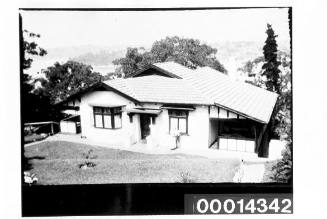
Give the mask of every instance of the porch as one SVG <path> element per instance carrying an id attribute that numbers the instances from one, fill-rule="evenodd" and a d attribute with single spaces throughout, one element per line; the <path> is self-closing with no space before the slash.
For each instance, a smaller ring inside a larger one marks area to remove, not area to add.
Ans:
<path id="1" fill-rule="evenodd" d="M 232 151 L 248 153 L 253 154 L 260 157 L 268 157 L 269 153 L 269 140 L 267 128 L 270 124 L 266 124 L 258 120 L 253 118 L 249 118 L 227 109 L 222 108 L 218 106 L 212 106 L 208 108 L 209 114 L 209 127 L 208 148 L 213 149 L 227 151 Z"/>

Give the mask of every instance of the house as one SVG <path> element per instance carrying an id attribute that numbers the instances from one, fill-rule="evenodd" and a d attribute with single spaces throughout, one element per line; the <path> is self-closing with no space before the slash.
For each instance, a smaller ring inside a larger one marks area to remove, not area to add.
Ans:
<path id="1" fill-rule="evenodd" d="M 165 147 L 172 148 L 176 145 L 173 133 L 181 132 L 180 147 L 193 149 L 210 148 L 220 150 L 230 150 L 257 153 L 259 157 L 268 157 L 269 140 L 268 131 L 271 117 L 278 95 L 274 93 L 249 84 L 233 80 L 228 76 L 208 67 L 199 67 L 195 69 L 190 69 L 173 62 L 155 63 L 147 68 L 134 73 L 129 78 L 104 81 L 88 88 L 71 96 L 60 104 L 67 107 L 71 114 L 80 116 L 81 135 L 87 138 L 104 141 L 113 144 L 129 146 L 142 141 L 154 147 Z"/>

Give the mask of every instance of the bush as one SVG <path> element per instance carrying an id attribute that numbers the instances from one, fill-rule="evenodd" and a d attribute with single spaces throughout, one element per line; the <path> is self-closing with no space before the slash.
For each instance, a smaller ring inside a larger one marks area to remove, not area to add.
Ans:
<path id="1" fill-rule="evenodd" d="M 24 183 L 29 185 L 36 184 L 38 181 L 38 177 L 37 179 L 36 174 L 33 174 L 27 171 L 24 171 Z"/>
<path id="2" fill-rule="evenodd" d="M 97 165 L 93 162 L 88 160 L 91 159 L 96 159 L 97 157 L 97 155 L 93 155 L 93 151 L 91 148 L 87 153 L 83 153 L 83 156 L 86 160 L 82 163 L 77 166 L 82 169 L 86 169 L 90 167 L 94 167 Z"/>
<path id="3" fill-rule="evenodd" d="M 180 182 L 183 183 L 195 183 L 196 181 L 196 179 L 192 177 L 190 173 L 188 172 L 181 172 L 180 175 Z"/>
<path id="4" fill-rule="evenodd" d="M 272 171 L 273 173 L 271 179 L 276 182 L 283 183 L 291 183 L 293 179 L 292 166 L 293 165 L 292 160 L 292 143 L 290 140 L 289 142 L 286 146 L 285 150 L 284 150 L 282 155 L 282 159 L 278 161 L 276 165 L 272 167 Z"/>

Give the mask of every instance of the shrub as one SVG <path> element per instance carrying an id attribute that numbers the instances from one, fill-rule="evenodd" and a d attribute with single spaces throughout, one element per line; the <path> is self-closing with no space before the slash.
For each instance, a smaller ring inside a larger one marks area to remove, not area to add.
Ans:
<path id="1" fill-rule="evenodd" d="M 196 181 L 197 180 L 193 177 L 191 175 L 189 172 L 181 172 L 180 175 L 180 182 L 183 183 L 195 183 Z"/>
<path id="2" fill-rule="evenodd" d="M 97 165 L 93 162 L 89 161 L 89 159 L 96 159 L 97 157 L 97 155 L 93 155 L 93 151 L 91 148 L 87 153 L 83 153 L 83 156 L 86 160 L 82 163 L 77 166 L 82 169 L 86 169 L 90 167 L 94 167 Z"/>
<path id="3" fill-rule="evenodd" d="M 25 171 L 24 174 L 24 183 L 29 185 L 36 184 L 38 180 L 38 177 L 37 179 L 36 174 L 32 174 L 29 172 Z"/>
<path id="4" fill-rule="evenodd" d="M 292 172 L 292 164 L 293 166 L 292 159 L 292 143 L 290 140 L 289 142 L 286 146 L 285 150 L 284 150 L 282 155 L 282 159 L 279 160 L 276 165 L 272 167 L 272 173 L 273 171 L 271 178 L 273 181 L 281 183 L 291 183 L 293 179 Z"/>

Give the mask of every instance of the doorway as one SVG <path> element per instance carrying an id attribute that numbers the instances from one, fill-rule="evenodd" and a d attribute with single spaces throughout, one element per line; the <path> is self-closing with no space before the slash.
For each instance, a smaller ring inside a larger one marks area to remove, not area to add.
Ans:
<path id="1" fill-rule="evenodd" d="M 140 114 L 140 118 L 141 134 L 141 139 L 145 139 L 146 137 L 150 135 L 150 130 L 151 116 L 147 114 Z"/>

